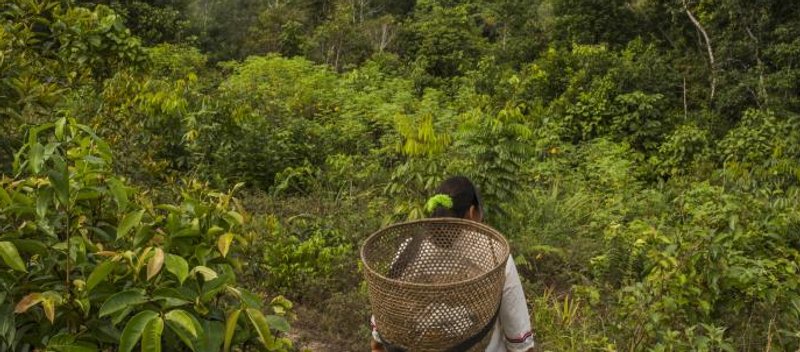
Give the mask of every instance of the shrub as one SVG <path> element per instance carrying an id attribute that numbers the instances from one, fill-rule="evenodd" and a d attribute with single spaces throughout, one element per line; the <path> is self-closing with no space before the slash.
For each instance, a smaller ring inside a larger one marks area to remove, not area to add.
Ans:
<path id="1" fill-rule="evenodd" d="M 140 340 L 143 349 L 210 351 L 228 350 L 231 345 L 247 345 L 258 342 L 271 351 L 286 351 L 292 344 L 278 333 L 288 331 L 289 326 L 284 316 L 291 303 L 279 298 L 267 305 L 275 314 L 263 315 L 264 306 L 258 297 L 236 285 L 237 254 L 245 219 L 231 193 L 216 192 L 195 181 L 188 181 L 178 189 L 178 203 L 154 205 L 148 194 L 128 185 L 111 171 L 112 153 L 108 145 L 87 127 L 62 117 L 57 122 L 30 128 L 25 146 L 15 155 L 15 178 L 0 180 L 0 254 L 5 265 L 11 268 L 0 275 L 0 350 L 46 349 L 60 351 L 93 351 L 109 348 L 130 352 Z"/>

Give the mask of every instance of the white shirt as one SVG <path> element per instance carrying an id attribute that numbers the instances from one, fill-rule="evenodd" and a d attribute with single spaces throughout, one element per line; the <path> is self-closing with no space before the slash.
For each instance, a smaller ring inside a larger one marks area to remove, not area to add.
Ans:
<path id="1" fill-rule="evenodd" d="M 505 268 L 506 278 L 501 303 L 499 316 L 489 344 L 485 352 L 523 352 L 535 346 L 531 328 L 530 319 L 524 294 L 517 270 L 512 257 L 510 255 Z"/>

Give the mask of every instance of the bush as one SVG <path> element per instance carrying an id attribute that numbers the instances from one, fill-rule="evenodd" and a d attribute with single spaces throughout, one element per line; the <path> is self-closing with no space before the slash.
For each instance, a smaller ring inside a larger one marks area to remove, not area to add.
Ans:
<path id="1" fill-rule="evenodd" d="M 358 255 L 353 247 L 337 229 L 314 217 L 300 214 L 289 218 L 282 224 L 275 216 L 268 216 L 260 220 L 257 227 L 264 231 L 258 239 L 262 253 L 259 261 L 260 269 L 264 274 L 260 284 L 300 299 L 313 297 L 318 298 L 331 289 L 338 286 L 337 282 L 344 281 L 342 273 L 349 270 L 349 262 Z"/>
<path id="2" fill-rule="evenodd" d="M 275 314 L 265 315 L 259 298 L 236 285 L 235 271 L 245 218 L 231 194 L 216 192 L 195 181 L 189 181 L 177 190 L 179 203 L 154 205 L 148 194 L 128 185 L 111 171 L 112 155 L 110 148 L 86 126 L 63 118 L 53 123 L 30 128 L 27 143 L 15 156 L 15 178 L 0 180 L 0 254 L 8 270 L 1 274 L 0 317 L 0 349 L 17 350 L 39 349 L 92 351 L 109 348 L 130 351 L 140 340 L 143 349 L 214 351 L 234 345 L 261 344 L 271 351 L 284 351 L 291 347 L 291 342 L 278 334 L 290 328 L 284 316 L 291 303 L 278 298 L 268 306 Z"/>

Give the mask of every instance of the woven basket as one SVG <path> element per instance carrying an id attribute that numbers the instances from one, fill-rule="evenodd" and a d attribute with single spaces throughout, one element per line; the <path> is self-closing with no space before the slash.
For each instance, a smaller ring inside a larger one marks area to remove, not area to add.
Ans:
<path id="1" fill-rule="evenodd" d="M 446 351 L 481 332 L 495 317 L 500 304 L 505 277 L 505 267 L 509 254 L 509 245 L 500 233 L 485 225 L 471 221 L 453 218 L 436 218 L 397 224 L 377 231 L 366 240 L 361 250 L 372 309 L 381 337 L 392 344 L 413 352 Z M 491 335 L 491 330 L 471 351 L 484 351 Z"/>

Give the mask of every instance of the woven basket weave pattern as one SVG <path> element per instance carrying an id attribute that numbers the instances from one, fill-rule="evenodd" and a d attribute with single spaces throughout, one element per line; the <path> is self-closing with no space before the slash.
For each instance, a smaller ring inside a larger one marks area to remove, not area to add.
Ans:
<path id="1" fill-rule="evenodd" d="M 412 352 L 443 351 L 475 335 L 489 323 L 499 307 L 505 276 L 505 266 L 509 253 L 508 243 L 496 230 L 481 224 L 461 219 L 442 218 L 423 220 L 394 225 L 381 230 L 369 237 L 361 249 L 373 312 L 382 337 L 393 344 L 403 346 Z M 482 351 L 488 342 L 491 332 L 473 350 Z"/>

